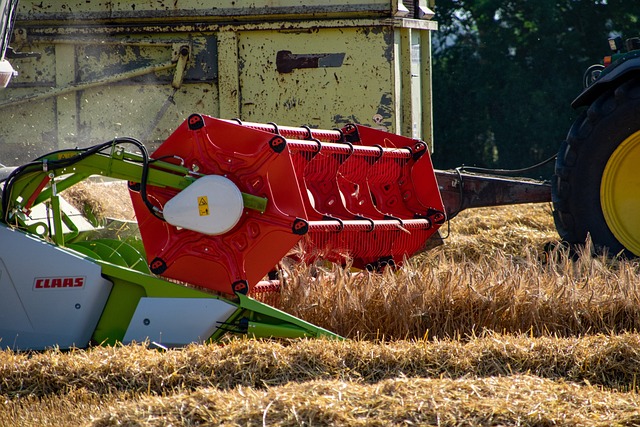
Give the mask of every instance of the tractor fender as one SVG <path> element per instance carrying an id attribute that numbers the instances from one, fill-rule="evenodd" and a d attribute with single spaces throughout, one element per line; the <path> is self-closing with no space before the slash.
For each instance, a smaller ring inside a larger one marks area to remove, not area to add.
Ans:
<path id="1" fill-rule="evenodd" d="M 620 59 L 603 71 L 602 75 L 591 85 L 584 90 L 571 104 L 573 108 L 577 108 L 590 105 L 594 101 L 601 95 L 608 90 L 617 87 L 625 81 L 633 77 L 640 75 L 640 52 L 635 51 L 629 54 Z"/>

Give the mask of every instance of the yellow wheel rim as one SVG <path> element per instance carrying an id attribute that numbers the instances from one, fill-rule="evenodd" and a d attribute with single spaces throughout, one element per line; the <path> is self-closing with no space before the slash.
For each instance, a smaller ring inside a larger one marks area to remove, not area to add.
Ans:
<path id="1" fill-rule="evenodd" d="M 603 173 L 600 194 L 600 199 L 605 220 L 613 235 L 629 250 L 636 255 L 640 256 L 640 130 L 623 141 L 613 153 L 607 163 Z"/>

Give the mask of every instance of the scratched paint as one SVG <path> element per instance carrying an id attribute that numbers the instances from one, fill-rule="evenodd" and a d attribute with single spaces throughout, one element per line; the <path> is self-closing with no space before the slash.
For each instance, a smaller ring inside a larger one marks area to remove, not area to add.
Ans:
<path id="1" fill-rule="evenodd" d="M 405 9 L 402 1 L 376 0 L 315 0 L 311 2 L 304 0 L 217 0 L 213 8 L 211 2 L 207 0 L 148 0 L 130 1 L 80 0 L 48 2 L 40 0 L 26 0 L 20 2 L 19 13 L 34 20 L 51 19 L 67 20 L 71 18 L 85 20 L 115 20 L 128 21 L 151 18 L 160 20 L 170 12 L 173 18 L 207 20 L 227 20 L 231 17 L 235 19 L 280 19 L 291 16 L 311 18 L 315 19 L 329 16 L 352 17 L 370 16 L 381 17 L 394 16 L 401 9 Z"/>
<path id="2" fill-rule="evenodd" d="M 374 117 L 383 109 L 385 126 L 393 131 L 393 116 L 398 112 L 388 105 L 389 96 L 385 97 L 387 105 L 381 106 L 381 96 L 394 90 L 394 64 L 387 59 L 387 33 L 393 33 L 394 28 L 386 28 L 376 33 L 358 28 L 327 28 L 306 32 L 284 32 L 246 31 L 239 34 L 240 55 L 243 64 L 239 76 L 242 92 L 241 113 L 258 121 L 271 122 L 275 117 L 283 123 L 304 124 L 314 127 L 331 128 L 355 121 L 369 125 L 375 124 Z M 340 55 L 341 59 L 330 66 L 322 66 L 316 61 L 328 55 Z M 281 46 L 287 46 L 288 67 L 277 61 L 282 57 Z"/>
<path id="3" fill-rule="evenodd" d="M 404 48 L 400 41 L 412 32 L 433 30 L 437 25 L 429 21 L 407 20 L 400 1 L 394 0 L 263 0 L 220 0 L 212 7 L 209 0 L 149 0 L 133 1 L 79 0 L 48 2 L 37 0 L 21 0 L 13 47 L 22 52 L 33 52 L 38 55 L 14 59 L 13 66 L 20 73 L 0 96 L 0 162 L 17 152 L 40 153 L 56 148 L 84 146 L 126 135 L 136 137 L 151 145 L 162 141 L 190 114 L 196 112 L 226 118 L 238 117 L 244 120 L 331 128 L 354 122 L 398 132 L 416 129 L 420 123 L 405 124 L 424 107 L 409 109 L 402 103 L 420 103 L 419 88 L 402 81 L 412 63 L 410 47 Z M 176 51 L 185 45 L 189 52 L 182 79 L 174 90 Z M 41 96 L 34 103 L 24 100 L 35 95 Z M 144 71 L 169 64 L 160 70 Z"/>

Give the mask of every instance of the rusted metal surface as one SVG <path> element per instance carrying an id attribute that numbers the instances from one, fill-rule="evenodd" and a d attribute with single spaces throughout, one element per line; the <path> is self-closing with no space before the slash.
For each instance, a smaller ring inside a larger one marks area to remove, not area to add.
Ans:
<path id="1" fill-rule="evenodd" d="M 207 22 L 238 20 L 279 20 L 292 18 L 305 19 L 344 17 L 356 18 L 361 17 L 392 17 L 429 18 L 432 14 L 425 0 L 416 1 L 388 0 L 316 0 L 312 1 L 298 0 L 219 0 L 213 3 L 207 0 L 187 0 L 175 1 L 153 0 L 115 2 L 96 0 L 71 0 L 51 2 L 43 2 L 39 0 L 21 2 L 19 12 L 25 19 L 37 21 L 51 20 L 56 21 L 66 21 L 70 24 L 85 21 L 97 21 L 111 24 L 115 22 L 165 21 L 169 15 L 173 20 Z"/>
<path id="2" fill-rule="evenodd" d="M 349 123 L 359 123 L 398 132 L 401 120 L 401 104 L 395 100 L 400 85 L 397 81 L 396 61 L 393 53 L 395 32 L 393 27 L 378 26 L 370 28 L 325 28 L 308 31 L 285 31 L 271 32 L 255 31 L 239 32 L 238 39 L 240 64 L 238 70 L 241 114 L 258 122 L 274 121 L 292 124 L 308 124 L 312 127 L 341 127 Z M 327 52 L 346 53 L 342 65 L 335 67 L 297 67 L 286 73 L 278 71 L 277 53 L 282 51 L 281 46 L 287 46 L 289 51 L 310 57 Z"/>
<path id="3" fill-rule="evenodd" d="M 338 68 L 342 66 L 344 61 L 345 53 L 328 53 L 306 54 L 295 54 L 290 51 L 283 50 L 276 53 L 276 68 L 279 73 L 290 73 L 296 69 L 311 68 L 334 67 Z"/>
<path id="4" fill-rule="evenodd" d="M 448 219 L 453 218 L 464 209 L 529 203 L 551 202 L 551 186 L 547 182 L 523 178 L 506 178 L 501 176 L 467 173 L 449 170 L 435 170 L 436 177 Z"/>
<path id="5" fill-rule="evenodd" d="M 226 0 L 212 3 L 204 0 L 113 2 L 93 0 L 72 0 L 44 3 L 34 0 L 21 0 L 13 47 L 22 52 L 32 52 L 38 56 L 16 58 L 13 63 L 19 74 L 0 98 L 0 162 L 13 163 L 23 154 L 22 161 L 53 149 L 90 145 L 124 135 L 137 137 L 150 146 L 161 142 L 190 114 L 197 112 L 222 118 L 332 128 L 354 122 L 425 140 L 431 145 L 430 32 L 438 27 L 430 19 L 428 2 L 388 0 L 321 0 L 310 2 L 299 0 L 260 1 Z"/>

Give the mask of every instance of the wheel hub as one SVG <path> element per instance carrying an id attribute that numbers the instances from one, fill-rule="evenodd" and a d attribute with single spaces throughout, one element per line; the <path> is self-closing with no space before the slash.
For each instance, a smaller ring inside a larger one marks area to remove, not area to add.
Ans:
<path id="1" fill-rule="evenodd" d="M 640 174 L 638 170 L 640 166 L 640 130 L 627 138 L 618 146 L 609 159 L 603 173 L 600 191 L 600 197 L 602 209 L 606 223 L 613 234 L 626 248 L 636 255 L 640 256 Z"/>

